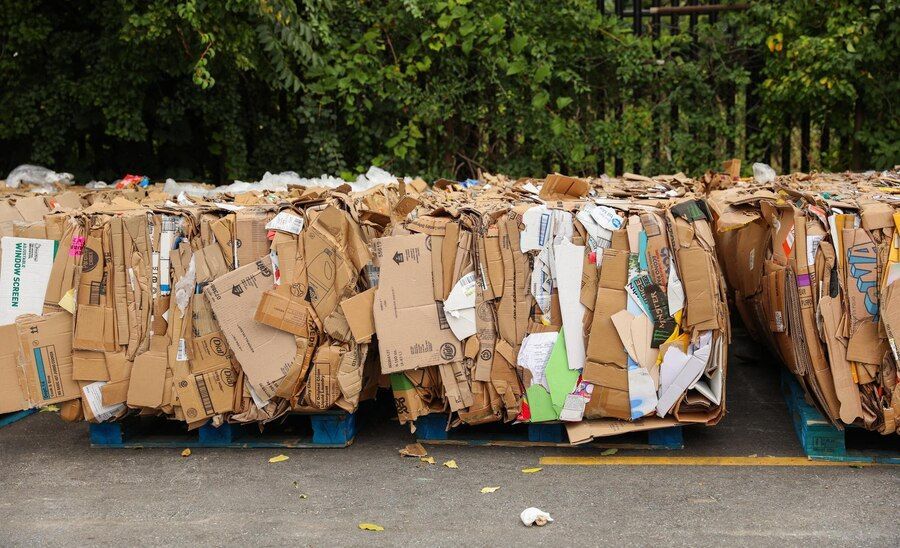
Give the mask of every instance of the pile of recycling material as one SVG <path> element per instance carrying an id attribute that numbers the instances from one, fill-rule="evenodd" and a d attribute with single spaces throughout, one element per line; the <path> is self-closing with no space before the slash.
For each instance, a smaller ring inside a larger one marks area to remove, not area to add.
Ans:
<path id="1" fill-rule="evenodd" d="M 464 182 L 397 179 L 375 168 L 352 184 L 334 178 L 300 179 L 293 174 L 271 175 L 268 183 L 236 183 L 227 187 L 170 182 L 152 184 L 138 176 L 133 184 L 91 188 L 68 186 L 38 195 L 22 187 L 4 190 L 0 204 L 0 331 L 11 344 L 0 354 L 0 413 L 57 403 L 66 420 L 111 421 L 134 415 L 158 415 L 189 424 L 271 422 L 292 411 L 354 410 L 380 388 L 392 388 L 400 422 L 409 423 L 428 413 L 447 413 L 451 427 L 463 423 L 565 421 L 573 443 L 616 433 L 690 423 L 715 424 L 725 414 L 725 361 L 729 331 L 724 283 L 716 254 L 711 211 L 696 190 L 704 185 L 682 176 L 580 179 L 562 176 L 517 180 L 491 175 Z"/>
<path id="2" fill-rule="evenodd" d="M 715 218 L 717 251 L 737 310 L 751 335 L 770 349 L 799 381 L 811 402 L 839 428 L 851 424 L 888 435 L 900 432 L 900 382 L 896 338 L 900 331 L 900 242 L 900 171 L 862 173 L 795 175 L 776 178 L 768 184 L 739 184 L 709 192 L 708 202 Z"/>

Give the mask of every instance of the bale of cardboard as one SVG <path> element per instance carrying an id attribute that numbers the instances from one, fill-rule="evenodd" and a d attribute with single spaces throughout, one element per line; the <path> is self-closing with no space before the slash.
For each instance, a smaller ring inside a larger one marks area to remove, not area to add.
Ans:
<path id="1" fill-rule="evenodd" d="M 769 348 L 798 380 L 812 403 L 838 427 L 855 425 L 887 435 L 900 432 L 900 389 L 896 335 L 900 330 L 900 208 L 900 172 L 880 172 L 783 176 L 767 182 L 745 181 L 709 192 L 709 202 L 715 221 L 717 247 L 736 309 L 750 333 Z"/>
<path id="2" fill-rule="evenodd" d="M 29 194 L 21 189 L 6 193 L 0 204 L 0 329 L 13 341 L 0 356 L 0 413 L 56 403 L 68 420 L 109 421 L 136 414 L 165 416 L 196 428 L 208 422 L 269 422 L 291 411 L 354 410 L 377 390 L 378 367 L 366 329 L 372 315 L 365 296 L 371 285 L 370 243 L 381 233 L 398 198 L 397 186 L 368 184 L 355 193 L 349 185 L 330 182 L 327 186 L 251 191 L 238 194 L 216 193 L 195 184 L 173 196 L 161 185 L 121 190 L 88 190 L 78 186 L 56 194 Z"/>
<path id="3" fill-rule="evenodd" d="M 682 175 L 656 179 L 630 175 L 620 180 L 575 178 L 554 174 L 542 180 L 514 180 L 488 175 L 475 187 L 437 180 L 430 192 L 403 197 L 398 205 L 408 202 L 372 246 L 379 279 L 374 291 L 374 320 L 382 373 L 389 374 L 400 421 L 407 424 L 428 413 L 449 413 L 449 425 L 512 422 L 564 421 L 573 444 L 602 436 L 687 423 L 716 424 L 725 412 L 726 351 L 729 329 L 725 291 L 715 250 L 711 214 L 704 200 L 688 191 L 691 181 Z"/>

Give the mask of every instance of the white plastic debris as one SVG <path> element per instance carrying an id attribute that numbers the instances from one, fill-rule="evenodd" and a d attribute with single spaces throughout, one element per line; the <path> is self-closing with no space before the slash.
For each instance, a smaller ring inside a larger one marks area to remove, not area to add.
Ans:
<path id="1" fill-rule="evenodd" d="M 17 188 L 23 183 L 34 184 L 48 186 L 57 183 L 65 185 L 70 185 L 74 183 L 74 176 L 69 173 L 58 173 L 47 168 L 39 166 L 24 164 L 13 169 L 6 178 L 6 185 L 10 188 Z"/>
<path id="2" fill-rule="evenodd" d="M 773 182 L 775 180 L 776 174 L 775 170 L 767 164 L 763 163 L 754 163 L 752 167 L 754 178 L 757 183 L 765 184 Z"/>
<path id="3" fill-rule="evenodd" d="M 549 522 L 554 521 L 550 514 L 534 507 L 529 507 L 521 513 L 520 518 L 524 525 L 529 527 L 533 525 L 542 526 Z"/>
<path id="4" fill-rule="evenodd" d="M 397 177 L 382 169 L 372 166 L 365 174 L 359 175 L 355 181 L 349 183 L 341 178 L 324 174 L 316 178 L 304 178 L 292 171 L 287 171 L 276 174 L 266 172 L 258 182 L 234 181 L 232 184 L 213 188 L 206 188 L 202 186 L 190 183 L 179 183 L 171 179 L 167 179 L 164 188 L 165 193 L 175 196 L 181 193 L 203 197 L 226 193 L 233 194 L 239 194 L 254 191 L 286 192 L 289 185 L 309 187 L 317 187 L 336 188 L 342 185 L 349 185 L 353 191 L 363 191 L 380 184 L 386 184 L 398 181 Z M 406 177 L 405 182 L 411 182 L 413 179 Z"/>
<path id="5" fill-rule="evenodd" d="M 196 278 L 195 256 L 192 256 L 189 263 L 189 266 L 185 274 L 176 283 L 174 288 L 176 303 L 179 309 L 182 318 L 190 301 L 191 295 L 194 293 Z"/>
<path id="6" fill-rule="evenodd" d="M 101 189 L 106 188 L 109 186 L 106 182 L 102 181 L 90 181 L 85 185 L 87 189 Z"/>

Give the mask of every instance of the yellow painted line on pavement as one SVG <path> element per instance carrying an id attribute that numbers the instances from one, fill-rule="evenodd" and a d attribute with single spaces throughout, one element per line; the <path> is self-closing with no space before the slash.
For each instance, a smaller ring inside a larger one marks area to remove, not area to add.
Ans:
<path id="1" fill-rule="evenodd" d="M 773 466 L 789 466 L 844 467 L 874 466 L 880 463 L 862 461 L 858 462 L 850 462 L 811 460 L 804 457 L 736 457 L 692 456 L 676 457 L 650 456 L 551 456 L 540 458 L 540 465 L 603 466 L 621 466 L 625 465 L 648 466 L 754 466 L 758 467 Z"/>

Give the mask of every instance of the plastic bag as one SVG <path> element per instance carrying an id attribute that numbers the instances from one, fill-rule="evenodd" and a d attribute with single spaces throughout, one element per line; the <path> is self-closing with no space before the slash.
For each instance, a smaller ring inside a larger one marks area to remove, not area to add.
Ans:
<path id="1" fill-rule="evenodd" d="M 12 170 L 7 177 L 6 182 L 7 187 L 12 188 L 18 188 L 22 183 L 49 186 L 57 183 L 65 185 L 72 185 L 74 182 L 74 176 L 69 173 L 57 173 L 45 167 L 25 164 L 17 167 Z"/>
<path id="2" fill-rule="evenodd" d="M 754 163 L 752 167 L 754 178 L 757 183 L 765 184 L 773 182 L 776 176 L 776 173 L 772 167 L 764 163 Z"/>
<path id="3" fill-rule="evenodd" d="M 529 507 L 520 514 L 520 518 L 524 525 L 529 527 L 533 525 L 542 526 L 549 522 L 554 521 L 550 514 L 534 507 Z"/>

